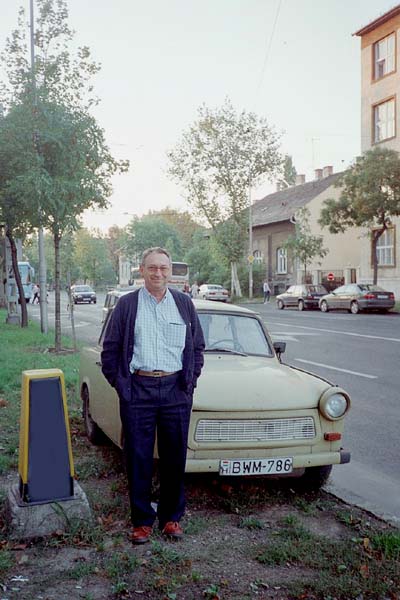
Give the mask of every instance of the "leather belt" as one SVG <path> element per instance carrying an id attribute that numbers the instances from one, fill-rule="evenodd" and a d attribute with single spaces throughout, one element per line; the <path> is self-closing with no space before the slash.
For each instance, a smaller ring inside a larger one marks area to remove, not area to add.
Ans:
<path id="1" fill-rule="evenodd" d="M 136 369 L 133 373 L 140 376 L 153 377 L 163 377 L 175 374 L 176 372 L 167 372 L 160 370 L 149 371 L 145 371 L 140 369 Z"/>

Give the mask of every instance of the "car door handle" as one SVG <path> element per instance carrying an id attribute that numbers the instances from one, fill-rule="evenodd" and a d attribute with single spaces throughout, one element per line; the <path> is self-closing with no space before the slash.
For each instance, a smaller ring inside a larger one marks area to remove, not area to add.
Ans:
<path id="1" fill-rule="evenodd" d="M 96 365 L 100 366 L 101 368 L 102 364 L 101 361 L 96 361 Z"/>

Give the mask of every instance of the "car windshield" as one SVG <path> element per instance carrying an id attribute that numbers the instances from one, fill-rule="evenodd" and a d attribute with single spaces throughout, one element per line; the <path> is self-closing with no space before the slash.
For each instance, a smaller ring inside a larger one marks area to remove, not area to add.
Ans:
<path id="1" fill-rule="evenodd" d="M 272 356 L 272 351 L 259 320 L 251 316 L 212 312 L 199 312 L 198 316 L 202 327 L 206 345 L 206 352 L 210 352 L 220 350 L 242 353 L 248 355 Z"/>
<path id="2" fill-rule="evenodd" d="M 93 292 L 92 288 L 90 286 L 84 285 L 80 285 L 82 286 L 75 286 L 74 291 L 77 292 Z"/>

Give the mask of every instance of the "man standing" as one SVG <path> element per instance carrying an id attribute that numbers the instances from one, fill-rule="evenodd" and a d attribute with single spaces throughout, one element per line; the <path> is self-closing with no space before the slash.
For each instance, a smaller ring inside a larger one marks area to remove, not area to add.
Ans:
<path id="1" fill-rule="evenodd" d="M 271 290 L 267 279 L 266 279 L 263 284 L 264 303 L 267 302 L 269 302 L 270 298 Z"/>
<path id="2" fill-rule="evenodd" d="M 167 286 L 171 273 L 171 259 L 167 251 L 158 247 L 148 249 L 143 253 L 140 268 L 144 283 L 143 287 L 120 298 L 113 312 L 105 336 L 101 358 L 103 374 L 119 395 L 121 420 L 124 434 L 124 442 L 133 528 L 130 538 L 134 544 L 142 544 L 149 540 L 156 516 L 162 533 L 173 538 L 180 538 L 184 534 L 179 524 L 185 508 L 184 479 L 188 433 L 193 393 L 203 365 L 204 338 L 196 311 L 190 297 Z M 153 455 L 156 433 L 158 446 L 160 481 L 160 497 L 156 514 L 151 504 L 151 491 L 153 468 Z"/>

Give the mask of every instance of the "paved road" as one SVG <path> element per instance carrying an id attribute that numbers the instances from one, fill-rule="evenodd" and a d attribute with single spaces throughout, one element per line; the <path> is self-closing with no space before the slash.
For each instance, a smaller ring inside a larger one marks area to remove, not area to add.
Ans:
<path id="1" fill-rule="evenodd" d="M 335 467 L 329 490 L 400 525 L 400 470 L 399 461 L 400 397 L 400 314 L 363 314 L 353 315 L 342 312 L 324 314 L 318 311 L 298 311 L 290 308 L 280 312 L 272 301 L 270 305 L 253 305 L 265 321 L 274 340 L 283 340 L 288 343 L 283 361 L 318 374 L 345 388 L 352 397 L 352 409 L 347 419 L 344 446 L 352 452 L 351 464 Z"/>
<path id="2" fill-rule="evenodd" d="M 246 305 L 260 313 L 274 340 L 283 340 L 288 343 L 284 357 L 285 362 L 316 373 L 345 388 L 352 396 L 352 409 L 347 419 L 344 446 L 352 452 L 351 464 L 335 467 L 328 490 L 350 502 L 361 506 L 400 525 L 400 472 L 399 459 L 400 401 L 400 315 L 392 313 L 386 315 L 364 314 L 352 315 L 341 312 L 323 314 L 318 311 L 299 311 L 291 309 L 279 311 L 273 302 L 269 304 Z M 101 316 L 104 294 L 98 294 L 97 305 L 78 305 L 74 307 L 75 325 L 78 339 L 94 344 L 97 340 L 101 329 Z M 70 334 L 71 326 L 66 309 L 67 303 L 66 295 L 62 293 L 62 333 Z M 54 321 L 54 294 L 49 294 L 49 327 Z M 39 306 L 29 306 L 30 316 L 39 318 Z"/>

